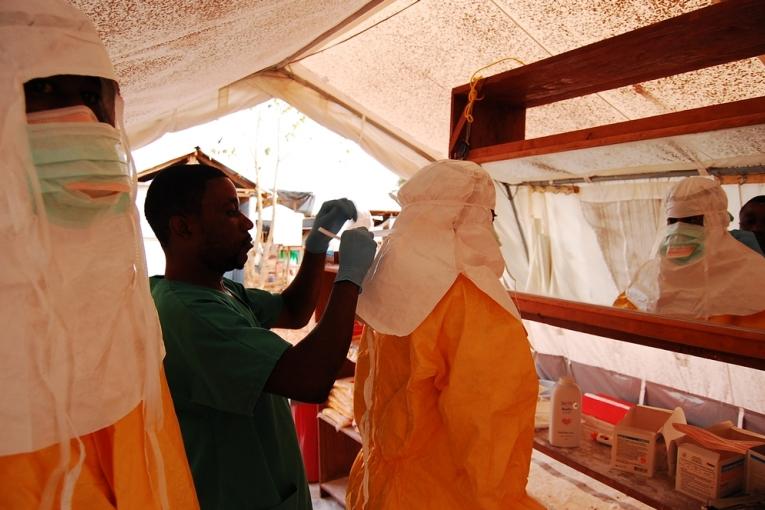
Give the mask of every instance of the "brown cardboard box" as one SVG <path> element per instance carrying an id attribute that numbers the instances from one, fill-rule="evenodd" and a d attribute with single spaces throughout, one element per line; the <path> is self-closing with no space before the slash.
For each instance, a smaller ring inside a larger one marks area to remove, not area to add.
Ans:
<path id="1" fill-rule="evenodd" d="M 761 446 L 749 450 L 747 454 L 746 467 L 746 491 L 751 494 L 756 493 L 761 493 L 765 494 L 765 446 Z"/>

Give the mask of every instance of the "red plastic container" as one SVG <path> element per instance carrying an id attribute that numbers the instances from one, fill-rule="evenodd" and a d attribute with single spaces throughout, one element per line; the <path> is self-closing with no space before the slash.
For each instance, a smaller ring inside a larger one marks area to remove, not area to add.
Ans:
<path id="1" fill-rule="evenodd" d="M 318 427 L 317 416 L 319 412 L 319 405 L 296 402 L 292 402 L 291 408 L 299 445 L 303 459 L 308 482 L 313 483 L 318 482 L 319 478 L 318 433 Z"/>

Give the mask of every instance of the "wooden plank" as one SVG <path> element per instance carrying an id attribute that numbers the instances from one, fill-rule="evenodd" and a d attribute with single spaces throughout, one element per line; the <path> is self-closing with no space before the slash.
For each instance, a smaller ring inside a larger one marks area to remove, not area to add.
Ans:
<path id="1" fill-rule="evenodd" d="M 480 119 L 480 122 L 474 121 L 472 125 L 469 140 L 469 146 L 481 147 L 492 146 L 509 141 L 523 140 L 525 136 L 525 128 L 526 112 L 525 108 L 520 108 L 497 101 L 489 100 L 484 100 L 474 104 L 474 113 L 475 119 Z"/>
<path id="2" fill-rule="evenodd" d="M 468 154 L 467 159 L 480 163 L 499 161 L 630 142 L 762 124 L 765 124 L 765 97 L 750 99 L 704 107 L 574 131 L 527 140 L 504 143 L 473 149 Z"/>
<path id="3" fill-rule="evenodd" d="M 323 483 L 340 478 L 348 474 L 361 446 L 355 439 L 344 433 L 336 431 L 333 423 L 319 413 L 318 417 L 319 439 L 319 482 Z"/>
<path id="4" fill-rule="evenodd" d="M 657 315 L 516 292 L 509 292 L 524 319 L 540 322 L 563 328 L 648 346 L 765 370 L 765 331 L 735 327 L 708 322 L 673 319 Z"/>
<path id="5" fill-rule="evenodd" d="M 343 477 L 341 478 L 320 483 L 320 492 L 322 497 L 330 497 L 335 500 L 345 509 L 345 498 L 347 490 L 348 481 L 348 477 Z"/>
<path id="6" fill-rule="evenodd" d="M 748 174 L 736 175 L 724 175 L 718 177 L 721 184 L 734 184 L 738 185 L 743 184 L 765 184 L 765 173 L 746 173 Z"/>
<path id="7" fill-rule="evenodd" d="M 518 292 L 510 291 L 509 294 L 518 307 L 523 318 L 564 328 L 649 346 L 765 370 L 765 331 L 737 327 L 710 322 L 681 320 L 645 313 Z M 338 265 L 328 264 L 325 268 L 324 280 L 330 285 L 336 274 Z"/>
<path id="8" fill-rule="evenodd" d="M 674 483 L 668 476 L 666 472 L 660 472 L 650 478 L 631 473 L 623 472 L 610 467 L 611 447 L 583 438 L 578 448 L 560 448 L 550 445 L 547 439 L 547 430 L 540 430 L 535 433 L 534 448 L 542 453 L 634 498 L 660 510 L 699 510 L 701 503 L 674 490 Z"/>
<path id="9" fill-rule="evenodd" d="M 362 444 L 362 439 L 359 432 L 353 427 L 344 427 L 339 431 L 352 439 L 360 445 Z"/>
<path id="10" fill-rule="evenodd" d="M 729 0 L 669 19 L 486 78 L 483 87 L 483 94 L 490 99 L 525 108 L 542 105 L 734 61 L 757 56 L 765 52 L 765 3 L 761 0 Z M 453 95 L 467 96 L 469 84 L 453 88 Z M 452 117 L 452 128 L 457 120 Z"/>

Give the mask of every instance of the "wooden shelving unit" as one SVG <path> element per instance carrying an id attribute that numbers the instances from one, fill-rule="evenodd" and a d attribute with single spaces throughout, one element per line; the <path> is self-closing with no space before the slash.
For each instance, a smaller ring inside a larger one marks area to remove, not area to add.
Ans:
<path id="1" fill-rule="evenodd" d="M 348 476 L 352 465 L 361 447 L 361 438 L 358 432 L 352 427 L 345 427 L 338 431 L 332 423 L 320 414 L 318 418 L 319 434 L 319 475 L 320 493 L 322 497 L 330 497 L 344 505 Z"/>
<path id="2" fill-rule="evenodd" d="M 611 447 L 583 438 L 578 448 L 562 448 L 551 446 L 547 439 L 547 430 L 537 431 L 534 441 L 534 448 L 544 454 L 570 467 L 658 510 L 699 510 L 701 503 L 674 490 L 674 480 L 669 477 L 666 472 L 660 472 L 650 478 L 631 473 L 624 472 L 610 468 Z"/>

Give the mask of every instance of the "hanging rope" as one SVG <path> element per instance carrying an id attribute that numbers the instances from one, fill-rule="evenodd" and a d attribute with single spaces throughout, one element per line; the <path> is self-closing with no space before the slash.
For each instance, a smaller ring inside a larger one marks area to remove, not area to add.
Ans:
<path id="1" fill-rule="evenodd" d="M 472 124 L 474 120 L 472 113 L 475 102 L 483 99 L 483 96 L 479 97 L 478 96 L 477 84 L 484 78 L 478 74 L 480 72 L 498 64 L 508 61 L 514 61 L 522 66 L 526 64 L 519 59 L 514 57 L 505 57 L 480 68 L 473 73 L 470 79 L 470 89 L 468 95 L 468 102 L 464 110 L 463 114 L 466 120 L 470 124 Z"/>
<path id="2" fill-rule="evenodd" d="M 470 79 L 470 88 L 468 94 L 468 101 L 463 111 L 464 121 L 460 120 L 457 129 L 459 132 L 463 130 L 461 124 L 464 122 L 464 136 L 460 140 L 458 132 L 454 132 L 454 141 L 450 141 L 450 149 L 451 151 L 450 158 L 462 160 L 467 157 L 470 147 L 470 137 L 473 120 L 473 110 L 475 102 L 482 100 L 484 96 L 478 97 L 478 86 L 483 77 L 478 74 L 484 70 L 506 61 L 513 61 L 521 65 L 526 65 L 520 59 L 513 57 L 506 57 L 491 63 L 476 70 L 472 75 Z"/>

